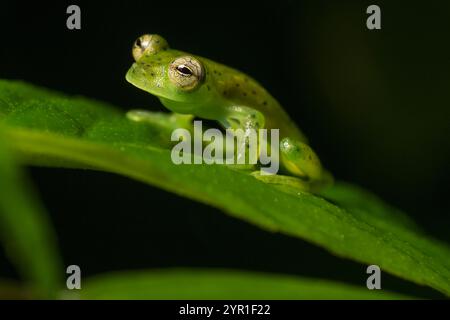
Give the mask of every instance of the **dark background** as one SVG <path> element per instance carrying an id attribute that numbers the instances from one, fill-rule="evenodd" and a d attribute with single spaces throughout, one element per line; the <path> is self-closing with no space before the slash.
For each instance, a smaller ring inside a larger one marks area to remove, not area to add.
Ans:
<path id="1" fill-rule="evenodd" d="M 123 77 L 133 61 L 129 50 L 135 38 L 144 33 L 162 34 L 172 47 L 204 56 L 242 70 L 257 79 L 277 98 L 306 134 L 325 165 L 337 178 L 361 185 L 409 214 L 434 237 L 450 243 L 448 191 L 450 180 L 449 162 L 450 52 L 449 40 L 450 6 L 445 0 L 413 5 L 412 1 L 376 2 L 382 8 L 382 30 L 370 31 L 366 28 L 366 8 L 373 2 L 357 1 L 292 1 L 183 3 L 129 0 L 120 4 L 103 1 L 8 2 L 2 5 L 0 13 L 0 74 L 1 78 L 20 79 L 71 94 L 83 95 L 112 103 L 126 110 L 137 107 L 163 111 L 158 100 L 128 84 Z M 324 250 L 297 239 L 265 232 L 221 213 L 217 210 L 119 176 L 96 172 L 30 168 L 31 176 L 54 222 L 65 264 L 79 264 L 85 276 L 112 270 L 175 266 L 225 267 L 313 276 L 365 284 L 365 266 L 331 256 Z M 432 297 L 440 295 L 384 274 L 383 288 Z M 79 4 L 82 14 L 82 30 L 66 29 L 66 7 L 71 4 Z M 14 276 L 14 270 L 0 253 L 0 276 Z"/>

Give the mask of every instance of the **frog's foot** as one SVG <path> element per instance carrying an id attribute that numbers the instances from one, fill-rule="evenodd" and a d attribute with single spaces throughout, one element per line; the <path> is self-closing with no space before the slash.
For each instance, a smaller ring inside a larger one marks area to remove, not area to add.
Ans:
<path id="1" fill-rule="evenodd" d="M 143 110 L 135 109 L 137 110 L 131 110 L 126 113 L 126 117 L 131 120 L 138 122 L 142 122 L 172 130 L 172 131 L 179 128 L 182 128 L 190 130 L 192 127 L 192 121 L 194 117 L 193 115 L 185 115 L 173 113 L 154 112 Z"/>
<path id="2" fill-rule="evenodd" d="M 283 175 L 262 175 L 259 171 L 255 171 L 250 174 L 257 179 L 264 182 L 275 186 L 283 191 L 293 194 L 297 195 L 298 193 L 302 193 L 306 192 L 311 193 L 315 193 L 322 189 L 321 187 L 316 184 L 312 182 L 306 181 L 296 177 Z"/>
<path id="3" fill-rule="evenodd" d="M 242 171 L 246 171 L 251 172 L 255 170 L 256 166 L 257 165 L 247 164 L 226 164 L 227 168 L 229 168 L 233 170 Z"/>

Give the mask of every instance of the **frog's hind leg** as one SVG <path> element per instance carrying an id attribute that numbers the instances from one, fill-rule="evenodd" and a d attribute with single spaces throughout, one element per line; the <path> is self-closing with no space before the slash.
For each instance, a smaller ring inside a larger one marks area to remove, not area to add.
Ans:
<path id="1" fill-rule="evenodd" d="M 294 192 L 301 191 L 316 193 L 327 186 L 332 184 L 333 180 L 332 176 L 322 166 L 318 157 L 312 149 L 306 144 L 290 138 L 285 138 L 280 141 L 280 157 L 281 163 L 285 170 L 289 172 L 292 176 L 280 175 L 261 175 L 259 171 L 251 173 L 254 177 L 267 183 L 273 184 L 278 186 L 285 190 Z"/>

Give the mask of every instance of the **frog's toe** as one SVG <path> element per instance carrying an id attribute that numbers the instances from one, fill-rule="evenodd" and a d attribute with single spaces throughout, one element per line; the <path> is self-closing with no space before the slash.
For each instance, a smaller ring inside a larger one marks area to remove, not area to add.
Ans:
<path id="1" fill-rule="evenodd" d="M 313 185 L 307 182 L 295 177 L 283 175 L 262 175 L 259 171 L 255 171 L 250 174 L 257 179 L 265 183 L 273 185 L 279 189 L 286 192 L 293 194 L 297 194 L 300 192 L 314 192 Z"/>

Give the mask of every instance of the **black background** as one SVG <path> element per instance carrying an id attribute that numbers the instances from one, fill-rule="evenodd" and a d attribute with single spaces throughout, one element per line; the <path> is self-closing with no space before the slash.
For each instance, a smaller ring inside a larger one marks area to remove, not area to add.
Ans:
<path id="1" fill-rule="evenodd" d="M 172 47 L 204 56 L 242 70 L 257 79 L 277 98 L 306 134 L 325 165 L 337 178 L 358 184 L 374 192 L 390 203 L 409 213 L 428 233 L 450 243 L 447 193 L 449 182 L 449 86 L 450 54 L 448 38 L 450 6 L 443 1 L 417 5 L 404 0 L 393 3 L 378 2 L 382 9 L 382 31 L 368 31 L 365 25 L 367 1 L 336 1 L 216 2 L 212 3 L 144 1 L 130 0 L 122 3 L 101 1 L 9 2 L 0 5 L 0 74 L 1 78 L 20 79 L 71 94 L 83 95 L 112 103 L 126 110 L 137 107 L 163 111 L 158 100 L 128 84 L 123 77 L 133 61 L 129 50 L 135 38 L 144 33 L 162 34 Z M 32 168 L 29 172 L 54 222 L 65 264 L 79 264 L 85 276 L 112 270 L 178 266 L 220 267 L 279 272 L 348 281 L 365 285 L 365 266 L 331 256 L 328 252 L 297 239 L 264 232 L 252 226 L 224 215 L 217 210 L 119 176 L 95 172 Z M 432 297 L 440 295 L 386 275 L 383 279 L 383 288 Z M 82 29 L 77 31 L 66 29 L 66 9 L 69 4 L 79 4 L 82 12 Z M 13 269 L 2 255 L 0 259 L 0 276 L 15 276 Z"/>

